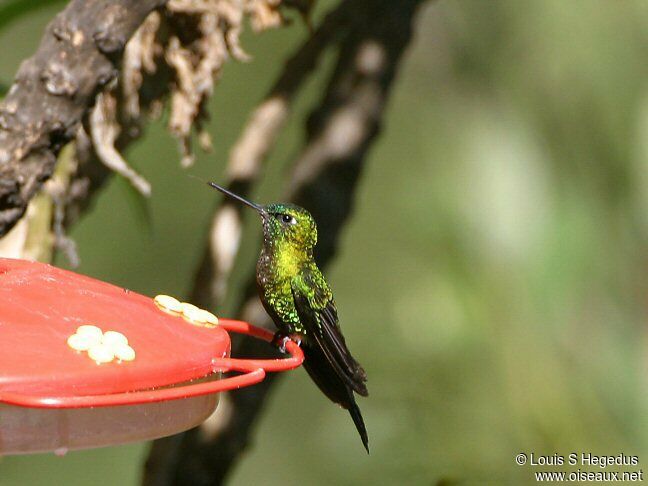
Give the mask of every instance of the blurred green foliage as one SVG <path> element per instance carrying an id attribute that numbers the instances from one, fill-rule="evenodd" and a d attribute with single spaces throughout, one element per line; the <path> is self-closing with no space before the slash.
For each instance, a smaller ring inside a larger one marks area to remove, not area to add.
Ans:
<path id="1" fill-rule="evenodd" d="M 62 2 L 62 0 L 4 0 L 0 5 L 0 29 L 6 28 L 9 24 L 38 10 L 55 5 Z"/>
<path id="2" fill-rule="evenodd" d="M 648 62 L 648 3 L 643 1 L 579 0 L 517 1 L 446 0 L 428 4 L 420 13 L 416 41 L 401 71 L 381 138 L 372 151 L 357 198 L 355 215 L 342 237 L 340 255 L 328 272 L 349 344 L 368 372 L 371 397 L 360 402 L 369 429 L 372 454 L 367 458 L 348 416 L 321 396 L 302 370 L 291 374 L 275 390 L 251 448 L 234 473 L 231 484 L 434 484 L 442 479 L 495 484 L 532 482 L 531 468 L 514 465 L 518 452 L 638 454 L 641 467 L 648 463 L 648 402 L 646 368 L 648 361 Z M 156 123 L 127 156 L 153 182 L 152 231 L 145 231 L 126 195 L 125 182 L 115 179 L 97 200 L 96 208 L 73 229 L 82 260 L 80 271 L 144 293 L 187 294 L 203 246 L 208 217 L 218 196 L 183 176 L 173 142 Z M 228 148 L 296 42 L 307 34 L 300 25 L 244 40 L 255 61 L 228 65 L 211 105 L 215 153 L 198 157 L 195 173 L 220 180 Z M 0 461 L 0 485 L 136 484 L 146 445 L 70 453 L 66 456 L 7 457 Z M 273 158 L 257 198 L 268 202 L 280 194 L 284 166 L 299 149 L 303 118 L 323 88 L 324 76 L 311 81 Z M 23 18 L 1 33 L 0 79 L 10 79 L 22 58 L 34 51 L 44 24 L 57 8 Z M 246 244 L 237 264 L 237 277 L 252 269 L 258 247 L 259 223 L 251 216 Z M 218 314 L 231 312 L 231 302 Z"/>

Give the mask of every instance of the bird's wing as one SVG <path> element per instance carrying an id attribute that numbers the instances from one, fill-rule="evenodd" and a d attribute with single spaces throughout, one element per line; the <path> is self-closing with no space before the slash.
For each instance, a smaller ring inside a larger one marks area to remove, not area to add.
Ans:
<path id="1" fill-rule="evenodd" d="M 363 396 L 367 396 L 366 375 L 359 363 L 353 358 L 348 349 L 338 324 L 337 310 L 332 295 L 321 274 L 318 270 L 307 270 L 293 280 L 291 287 L 296 310 L 308 336 L 312 336 L 315 342 L 325 355 L 327 361 L 335 370 L 340 379 L 356 392 Z"/>

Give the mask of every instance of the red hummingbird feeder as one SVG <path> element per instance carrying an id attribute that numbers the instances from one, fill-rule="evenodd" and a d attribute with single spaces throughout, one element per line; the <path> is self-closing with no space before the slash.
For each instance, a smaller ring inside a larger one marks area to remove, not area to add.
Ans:
<path id="1" fill-rule="evenodd" d="M 153 299 L 104 282 L 45 264 L 11 259 L 0 259 L 0 455 L 91 448 L 162 437 L 183 431 L 199 424 L 217 409 L 219 392 L 253 385 L 263 380 L 267 372 L 285 371 L 298 367 L 303 362 L 303 353 L 296 343 L 288 342 L 286 348 L 292 357 L 282 359 L 235 359 L 230 357 L 231 342 L 228 332 L 236 332 L 271 342 L 274 334 L 241 321 L 223 319 L 215 326 L 198 325 L 179 314 L 163 310 Z M 84 340 L 97 338 L 98 343 L 91 347 Z M 241 374 L 222 378 L 225 372 L 237 372 Z"/>

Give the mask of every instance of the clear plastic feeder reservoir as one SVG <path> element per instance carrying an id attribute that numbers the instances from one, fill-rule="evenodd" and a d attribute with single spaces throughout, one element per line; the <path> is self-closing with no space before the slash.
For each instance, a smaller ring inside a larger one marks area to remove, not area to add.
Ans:
<path id="1" fill-rule="evenodd" d="M 267 371 L 283 371 L 300 366 L 304 355 L 295 343 L 287 343 L 291 358 L 263 360 L 231 359 L 229 331 L 240 332 L 271 342 L 273 334 L 240 321 L 218 320 L 209 312 L 164 296 L 155 300 L 119 287 L 45 264 L 0 258 L 0 455 L 96 447 L 155 438 L 173 434 L 200 424 L 217 408 L 219 392 L 252 385 L 263 380 Z M 223 379 L 221 374 L 230 370 L 241 373 Z"/>

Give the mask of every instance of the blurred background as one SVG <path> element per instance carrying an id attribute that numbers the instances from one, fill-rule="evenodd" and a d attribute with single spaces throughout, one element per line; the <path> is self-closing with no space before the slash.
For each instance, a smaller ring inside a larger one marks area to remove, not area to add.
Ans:
<path id="1" fill-rule="evenodd" d="M 325 400 L 301 369 L 290 374 L 274 390 L 249 450 L 230 479 L 232 485 L 353 484 L 518 483 L 531 482 L 532 468 L 515 466 L 514 456 L 521 452 L 544 454 L 579 452 L 637 455 L 642 467 L 648 464 L 648 306 L 648 3 L 643 1 L 557 0 L 522 2 L 515 0 L 442 0 L 425 4 L 418 17 L 415 40 L 400 71 L 380 139 L 373 147 L 357 193 L 354 214 L 342 236 L 340 250 L 327 275 L 335 293 L 346 340 L 368 373 L 370 397 L 359 401 L 370 433 L 372 455 L 366 456 L 348 415 Z M 71 234 L 79 246 L 80 272 L 147 294 L 187 295 L 204 246 L 209 218 L 219 195 L 196 184 L 179 165 L 176 144 L 164 130 L 164 120 L 151 125 L 143 138 L 126 153 L 128 159 L 154 184 L 149 224 L 124 181 L 115 176 Z M 230 148 L 251 110 L 269 88 L 287 53 L 309 33 L 297 22 L 287 28 L 242 38 L 254 62 L 228 64 L 211 102 L 213 154 L 199 154 L 193 173 L 219 181 Z M 137 485 L 148 443 L 96 450 L 0 459 L 0 485 Z M 33 54 L 45 25 L 64 4 L 57 2 L 21 17 L 0 30 L 0 81 L 9 84 L 21 60 Z M 321 74 L 310 81 L 268 167 L 256 200 L 269 203 L 282 193 L 281 178 L 303 139 L 303 119 L 326 80 Z M 244 278 L 254 265 L 260 242 L 259 222 L 249 213 L 244 247 L 234 273 Z M 320 4 L 315 19 L 335 1 Z M 231 302 L 215 312 L 227 317 Z"/>

